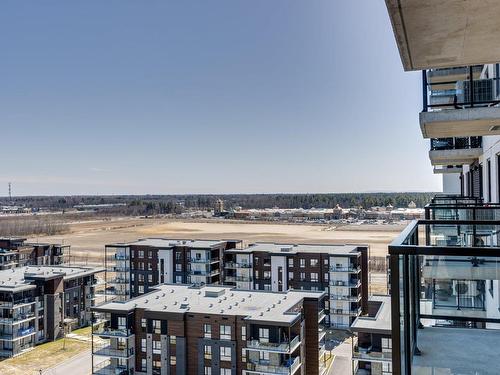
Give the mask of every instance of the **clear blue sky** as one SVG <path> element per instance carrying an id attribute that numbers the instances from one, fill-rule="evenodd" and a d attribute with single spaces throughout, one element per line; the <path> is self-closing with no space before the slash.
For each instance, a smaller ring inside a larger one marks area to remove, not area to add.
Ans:
<path id="1" fill-rule="evenodd" d="M 384 1 L 280 0 L 75 1 L 13 1 L 2 1 L 0 17 L 0 135 L 2 152 L 0 162 L 0 195 L 7 194 L 7 182 L 12 180 L 14 195 L 59 194 L 298 192 L 431 191 L 441 190 L 441 178 L 434 176 L 427 155 L 429 142 L 422 139 L 417 120 L 421 102 L 420 73 L 403 73 Z"/>

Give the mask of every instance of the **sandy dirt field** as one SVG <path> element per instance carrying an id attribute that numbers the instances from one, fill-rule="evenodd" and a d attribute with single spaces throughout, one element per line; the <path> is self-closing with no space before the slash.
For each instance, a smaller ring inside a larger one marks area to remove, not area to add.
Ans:
<path id="1" fill-rule="evenodd" d="M 110 220 L 96 220 L 70 223 L 70 232 L 63 235 L 47 236 L 33 238 L 29 241 L 48 242 L 62 242 L 71 245 L 71 254 L 75 261 L 97 264 L 102 263 L 104 245 L 116 242 L 125 242 L 147 237 L 162 237 L 176 239 L 241 239 L 246 243 L 262 241 L 269 241 L 283 243 L 321 243 L 342 244 L 346 243 L 370 245 L 371 256 L 384 256 L 387 252 L 387 246 L 398 234 L 404 227 L 400 225 L 353 225 L 336 228 L 324 225 L 289 224 L 230 222 L 205 222 L 152 219 L 122 218 Z"/>

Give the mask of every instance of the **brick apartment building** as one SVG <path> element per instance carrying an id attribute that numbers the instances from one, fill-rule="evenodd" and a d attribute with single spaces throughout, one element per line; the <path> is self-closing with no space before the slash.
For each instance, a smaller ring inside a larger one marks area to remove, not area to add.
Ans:
<path id="1" fill-rule="evenodd" d="M 61 265 L 65 263 L 65 255 L 68 256 L 70 252 L 70 245 L 39 243 L 28 243 L 26 238 L 12 237 L 6 237 L 4 238 L 0 238 L 0 270 L 8 269 L 17 267 L 33 265 Z"/>
<path id="2" fill-rule="evenodd" d="M 106 246 L 108 293 L 122 301 L 146 293 L 157 285 L 165 283 L 193 284 L 198 285 L 228 285 L 244 290 L 264 290 L 282 292 L 290 289 L 320 291 L 328 291 L 326 322 L 333 327 L 346 330 L 357 316 L 367 312 L 368 288 L 368 247 L 353 245 L 325 245 L 256 243 L 244 248 L 241 241 L 144 239 L 126 244 L 115 244 Z"/>
<path id="3" fill-rule="evenodd" d="M 94 287 L 96 283 L 95 274 L 104 270 L 84 267 L 42 266 L 29 266 L 0 271 L 0 357 L 10 357 L 18 355 L 37 344 L 47 341 L 51 341 L 62 336 L 65 326 L 73 328 L 83 327 L 90 324 L 91 320 L 90 308 L 94 305 Z"/>
<path id="4" fill-rule="evenodd" d="M 321 323 L 325 319 L 324 306 L 326 293 L 307 291 L 270 292 L 262 291 L 243 291 L 221 286 L 192 286 L 167 284 L 156 287 L 146 294 L 126 302 L 110 302 L 92 309 L 96 316 L 93 328 L 93 374 L 172 374 L 205 375 L 218 374 L 231 375 L 242 374 L 247 375 L 268 373 L 314 375 L 325 374 L 328 354 L 324 346 L 324 328 Z"/>

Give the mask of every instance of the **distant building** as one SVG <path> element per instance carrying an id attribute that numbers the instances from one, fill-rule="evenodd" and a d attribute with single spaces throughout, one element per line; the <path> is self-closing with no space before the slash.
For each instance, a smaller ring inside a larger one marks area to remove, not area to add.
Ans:
<path id="1" fill-rule="evenodd" d="M 39 243 L 30 243 L 26 242 L 26 238 L 14 237 L 5 237 L 0 239 L 0 270 L 32 265 L 61 265 L 65 263 L 65 256 L 69 257 L 70 249 L 70 245 Z"/>
<path id="2" fill-rule="evenodd" d="M 220 216 L 223 214 L 224 210 L 224 201 L 221 199 L 217 199 L 215 203 L 214 210 L 214 216 Z"/>
<path id="3" fill-rule="evenodd" d="M 223 241 L 215 240 L 181 240 L 158 238 L 150 238 L 126 243 L 118 243 L 105 246 L 105 262 L 107 283 L 106 294 L 120 300 L 127 300 L 132 297 L 141 295 L 148 292 L 154 286 L 165 283 L 212 284 L 222 284 L 223 267 L 222 263 L 224 252 L 237 246 L 242 241 L 234 240 Z"/>
<path id="4" fill-rule="evenodd" d="M 412 201 L 408 204 L 408 208 L 413 209 L 417 208 L 417 206 L 415 202 L 413 201 Z"/>

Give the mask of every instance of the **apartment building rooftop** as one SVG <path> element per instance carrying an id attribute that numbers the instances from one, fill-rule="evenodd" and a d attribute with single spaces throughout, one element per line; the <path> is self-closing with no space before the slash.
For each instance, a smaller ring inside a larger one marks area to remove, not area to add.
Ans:
<path id="1" fill-rule="evenodd" d="M 267 243 L 262 242 L 253 244 L 243 249 L 235 249 L 227 250 L 226 253 L 249 253 L 257 251 L 265 252 L 282 255 L 285 254 L 310 253 L 322 253 L 336 255 L 358 255 L 358 245 L 329 245 L 323 244 L 319 245 L 315 244 L 289 244 Z"/>
<path id="2" fill-rule="evenodd" d="M 325 296 L 325 292 L 301 291 L 290 291 L 281 293 L 262 291 L 248 291 L 236 290 L 228 287 L 210 286 L 197 287 L 175 284 L 164 284 L 155 288 L 155 290 L 149 293 L 125 302 L 113 302 L 107 303 L 92 309 L 97 312 L 110 312 L 129 311 L 139 308 L 154 312 L 177 313 L 191 313 L 244 316 L 246 320 L 258 322 L 269 322 L 290 325 L 300 318 L 300 311 L 293 311 L 294 307 L 306 298 L 319 299 Z"/>
<path id="3" fill-rule="evenodd" d="M 31 281 L 38 280 L 48 280 L 60 277 L 62 276 L 64 280 L 69 280 L 94 274 L 94 273 L 103 272 L 104 268 L 80 267 L 50 266 L 29 266 L 25 267 L 22 267 L 4 270 L 0 271 L 0 291 L 18 291 L 35 288 Z"/>
<path id="4" fill-rule="evenodd" d="M 184 246 L 194 248 L 203 248 L 216 247 L 228 241 L 222 240 L 199 240 L 179 239 L 157 238 L 144 238 L 139 240 L 123 243 L 118 243 L 107 245 L 108 246 L 146 246 L 160 248 L 166 248 L 179 247 Z"/>
<path id="5" fill-rule="evenodd" d="M 368 302 L 369 306 L 368 309 L 370 314 L 357 317 L 351 326 L 350 329 L 355 332 L 360 331 L 369 331 L 373 333 L 382 333 L 391 331 L 391 297 L 386 295 L 373 295 Z"/>

